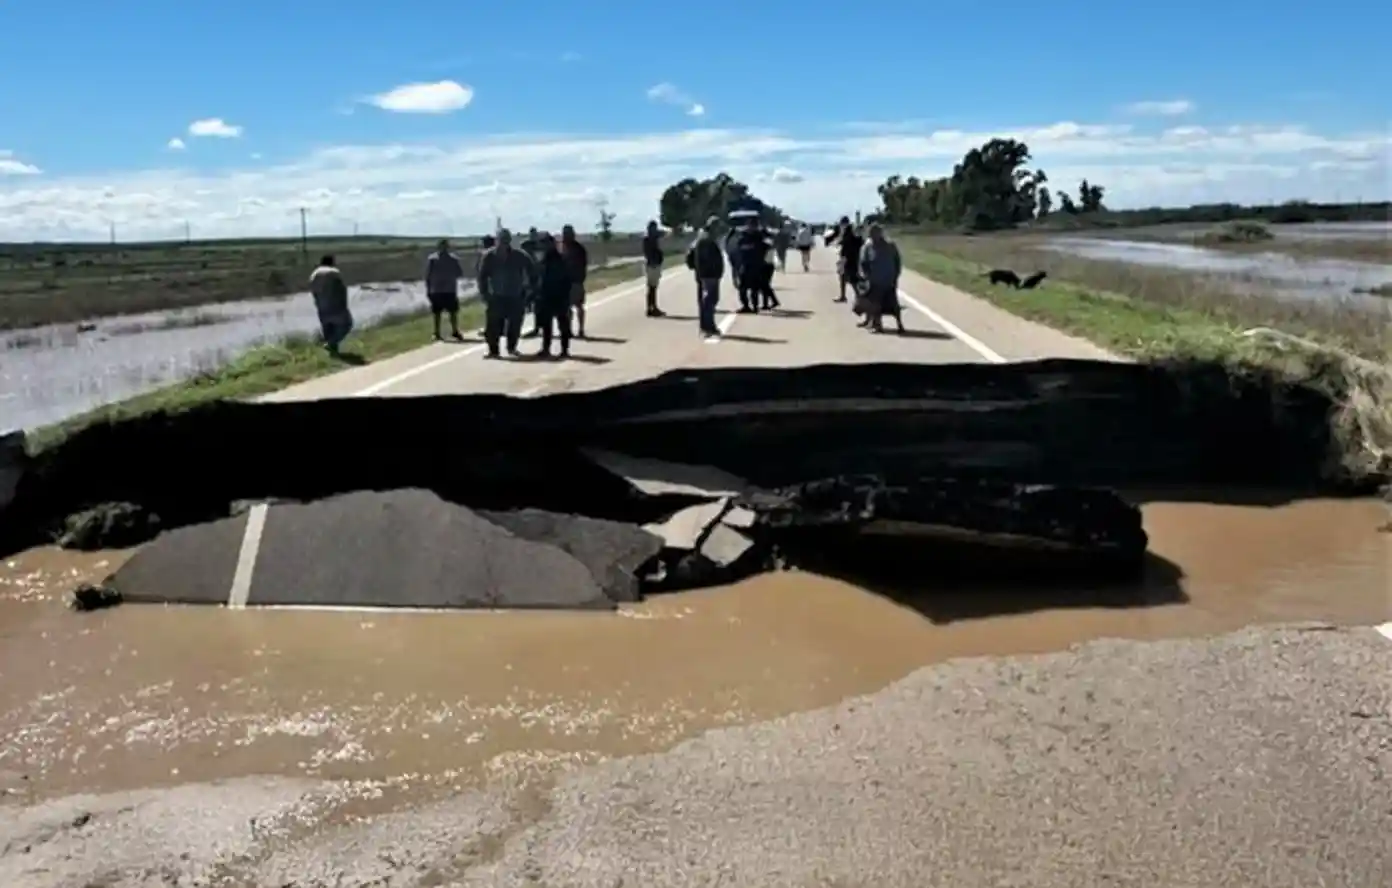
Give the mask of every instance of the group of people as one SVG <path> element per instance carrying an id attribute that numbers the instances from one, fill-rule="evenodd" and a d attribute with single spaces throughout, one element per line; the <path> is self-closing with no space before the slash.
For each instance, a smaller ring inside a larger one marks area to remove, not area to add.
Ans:
<path id="1" fill-rule="evenodd" d="M 794 233 L 789 225 L 785 224 L 772 231 L 756 216 L 751 217 L 742 225 L 732 225 L 722 240 L 720 236 L 721 220 L 713 215 L 700 230 L 687 252 L 686 265 L 693 271 L 697 282 L 699 327 L 702 336 L 718 336 L 720 332 L 715 322 L 715 308 L 719 301 L 720 285 L 728 266 L 738 292 L 740 314 L 778 309 L 781 305 L 773 288 L 774 270 L 785 271 L 789 245 L 795 245 L 801 255 L 803 271 L 809 271 L 814 238 L 810 227 L 803 225 Z"/>
<path id="2" fill-rule="evenodd" d="M 568 357 L 572 338 L 585 338 L 588 251 L 571 225 L 565 225 L 559 239 L 531 227 L 525 240 L 514 248 L 510 230 L 503 228 L 484 238 L 473 274 L 485 309 L 484 336 L 488 357 L 517 356 L 527 314 L 534 318 L 526 338 L 541 338 L 540 357 L 551 357 L 553 344 L 559 345 L 558 357 Z M 805 223 L 795 231 L 787 224 L 772 230 L 755 217 L 721 235 L 722 221 L 713 215 L 699 231 L 685 258 L 697 281 L 699 329 L 703 336 L 720 336 L 714 317 L 727 267 L 739 294 L 739 313 L 757 313 L 781 307 L 773 285 L 775 270 L 785 271 L 789 246 L 797 248 L 804 272 L 809 271 L 815 234 Z M 838 302 L 848 302 L 847 289 L 856 295 L 854 307 L 862 328 L 883 333 L 883 318 L 891 317 L 901 332 L 905 331 L 897 288 L 903 265 L 897 246 L 885 237 L 881 225 L 871 224 L 866 237 L 845 216 L 824 237 L 825 245 L 837 248 Z M 459 283 L 467 275 L 463 264 L 444 239 L 427 259 L 424 280 L 436 341 L 443 340 L 442 321 L 448 320 L 451 339 L 461 340 Z M 353 326 L 347 287 L 332 255 L 325 255 L 309 279 L 326 349 L 335 356 Z M 658 291 L 665 260 L 660 226 L 649 221 L 642 243 L 648 317 L 665 316 L 658 304 Z"/>

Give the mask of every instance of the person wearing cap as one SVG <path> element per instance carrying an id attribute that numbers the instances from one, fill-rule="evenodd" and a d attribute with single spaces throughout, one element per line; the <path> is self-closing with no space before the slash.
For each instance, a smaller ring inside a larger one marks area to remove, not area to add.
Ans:
<path id="1" fill-rule="evenodd" d="M 655 220 L 649 220 L 642 242 L 646 288 L 647 310 L 647 317 L 662 317 L 666 314 L 658 308 L 657 296 L 665 257 L 661 245 L 662 232 Z"/>
<path id="2" fill-rule="evenodd" d="M 437 250 L 428 257 L 424 278 L 427 298 L 433 318 L 433 338 L 438 341 L 442 339 L 441 330 L 442 315 L 448 315 L 451 329 L 451 337 L 457 341 L 462 341 L 463 337 L 458 324 L 460 305 L 457 282 L 464 277 L 463 267 L 458 258 L 451 252 L 448 240 L 442 239 L 437 243 Z"/>
<path id="3" fill-rule="evenodd" d="M 477 278 L 478 291 L 485 306 L 485 338 L 489 358 L 500 358 L 500 341 L 505 339 L 508 354 L 515 357 L 519 354 L 518 347 L 528 296 L 535 288 L 537 274 L 535 265 L 527 254 L 512 247 L 510 230 L 503 228 L 497 232 L 497 244 L 481 256 Z"/>
<path id="4" fill-rule="evenodd" d="M 542 231 L 539 241 L 542 253 L 538 266 L 539 280 L 535 304 L 536 314 L 541 331 L 541 348 L 537 356 L 547 358 L 552 357 L 553 328 L 559 339 L 559 357 L 568 359 L 571 339 L 572 290 L 574 285 L 573 272 L 553 237 L 548 233 Z"/>

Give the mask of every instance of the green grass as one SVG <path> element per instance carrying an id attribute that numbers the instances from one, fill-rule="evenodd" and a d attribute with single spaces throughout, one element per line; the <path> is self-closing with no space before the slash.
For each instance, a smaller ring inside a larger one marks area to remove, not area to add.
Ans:
<path id="1" fill-rule="evenodd" d="M 921 248 L 909 243 L 902 249 L 906 265 L 929 278 L 979 296 L 1013 314 L 1080 337 L 1119 354 L 1139 359 L 1181 358 L 1224 359 L 1253 350 L 1251 342 L 1239 336 L 1242 327 L 1197 310 L 1166 306 L 1049 278 L 1033 291 L 990 285 L 983 276 L 988 267 Z"/>
<path id="2" fill-rule="evenodd" d="M 97 424 L 120 421 L 161 412 L 178 412 L 224 400 L 248 399 L 350 368 L 353 364 L 329 356 L 315 337 L 293 336 L 277 344 L 254 349 L 220 369 L 123 401 L 110 404 L 60 423 L 28 432 L 27 441 L 31 454 L 51 448 L 82 428 Z M 368 363 L 396 356 L 430 344 L 433 327 L 429 312 L 423 309 L 417 313 L 387 318 L 356 330 L 343 345 L 343 354 L 354 362 Z M 592 292 L 626 282 L 637 282 L 642 278 L 639 264 L 591 270 L 586 287 Z M 483 321 L 482 305 L 467 302 L 460 311 L 461 328 L 478 329 Z"/>

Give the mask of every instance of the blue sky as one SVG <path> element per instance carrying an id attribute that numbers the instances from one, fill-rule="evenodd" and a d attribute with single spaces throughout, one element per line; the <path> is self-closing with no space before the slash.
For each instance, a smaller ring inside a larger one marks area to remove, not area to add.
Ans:
<path id="1" fill-rule="evenodd" d="M 0 238 L 105 236 L 112 222 L 129 237 L 181 235 L 185 220 L 205 235 L 283 233 L 297 206 L 308 206 L 320 230 L 475 231 L 496 214 L 548 224 L 594 216 L 602 203 L 632 226 L 652 215 L 660 189 L 679 176 L 729 170 L 799 215 L 826 216 L 875 205 L 874 186 L 890 173 L 940 175 L 971 145 L 997 134 L 1023 137 L 1056 184 L 1098 179 L 1118 206 L 1217 200 L 1384 198 L 1389 191 L 1383 31 L 1369 25 L 1373 4 L 1345 2 L 1174 2 L 1158 5 L 1052 2 L 819 4 L 782 2 L 692 6 L 627 2 L 492 4 L 127 0 L 123 2 L 8 0 L 0 5 Z"/>

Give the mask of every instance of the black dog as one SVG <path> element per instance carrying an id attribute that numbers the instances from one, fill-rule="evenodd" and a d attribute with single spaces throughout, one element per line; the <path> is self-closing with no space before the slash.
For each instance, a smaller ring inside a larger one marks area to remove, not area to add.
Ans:
<path id="1" fill-rule="evenodd" d="M 1005 284 L 1019 289 L 1021 281 L 1017 274 L 1011 270 L 1005 269 L 993 269 L 987 273 L 990 285 Z"/>
<path id="2" fill-rule="evenodd" d="M 1046 271 L 1040 271 L 1031 275 L 1018 284 L 1019 289 L 1031 290 L 1037 287 L 1047 276 Z"/>

